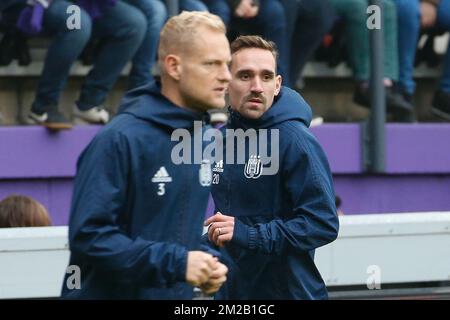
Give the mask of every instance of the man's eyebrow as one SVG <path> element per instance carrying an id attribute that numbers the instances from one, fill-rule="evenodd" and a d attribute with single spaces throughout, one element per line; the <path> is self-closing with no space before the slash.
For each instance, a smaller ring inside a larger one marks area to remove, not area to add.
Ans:
<path id="1" fill-rule="evenodd" d="M 215 58 L 205 58 L 203 61 L 203 63 L 222 63 L 222 60 Z"/>
<path id="2" fill-rule="evenodd" d="M 275 76 L 275 72 L 271 70 L 266 69 L 262 71 L 262 74 L 273 76 Z"/>
<path id="3" fill-rule="evenodd" d="M 248 69 L 241 69 L 237 71 L 236 74 L 240 74 L 247 73 L 251 74 L 260 73 L 266 75 L 275 76 L 275 72 L 271 70 L 267 69 L 264 69 L 260 71 L 256 72 L 254 71 L 256 70 Z"/>
<path id="4" fill-rule="evenodd" d="M 237 71 L 237 74 L 246 73 L 254 73 L 254 71 L 250 69 L 241 69 Z"/>
<path id="5" fill-rule="evenodd" d="M 228 64 L 232 61 L 227 59 L 226 60 L 212 57 L 210 58 L 206 57 L 203 59 L 203 63 L 215 63 L 220 64 L 218 63 L 222 64 L 223 63 Z"/>

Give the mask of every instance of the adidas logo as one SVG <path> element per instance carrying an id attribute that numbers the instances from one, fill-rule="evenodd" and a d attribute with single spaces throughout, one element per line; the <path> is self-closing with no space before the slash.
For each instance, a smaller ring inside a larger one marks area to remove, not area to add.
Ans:
<path id="1" fill-rule="evenodd" d="M 212 170 L 213 172 L 217 172 L 222 173 L 224 171 L 223 164 L 223 160 L 220 160 L 220 161 L 216 163 Z"/>
<path id="2" fill-rule="evenodd" d="M 168 173 L 164 166 L 162 166 L 153 177 L 152 180 L 152 182 L 157 183 L 163 183 L 172 182 L 172 179 Z"/>

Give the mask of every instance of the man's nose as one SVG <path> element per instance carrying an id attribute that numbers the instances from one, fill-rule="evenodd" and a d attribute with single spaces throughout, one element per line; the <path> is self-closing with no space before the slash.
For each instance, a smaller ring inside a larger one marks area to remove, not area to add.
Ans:
<path id="1" fill-rule="evenodd" d="M 258 77 L 254 77 L 252 80 L 251 91 L 253 92 L 262 93 L 264 91 L 263 88 L 261 79 Z"/>
<path id="2" fill-rule="evenodd" d="M 220 81 L 226 82 L 230 82 L 232 78 L 228 65 L 224 65 L 222 68 L 220 73 L 219 76 Z"/>

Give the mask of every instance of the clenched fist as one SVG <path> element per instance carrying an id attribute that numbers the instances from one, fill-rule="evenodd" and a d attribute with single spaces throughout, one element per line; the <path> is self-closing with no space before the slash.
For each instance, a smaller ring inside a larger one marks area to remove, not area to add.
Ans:
<path id="1" fill-rule="evenodd" d="M 226 280 L 226 275 L 228 271 L 228 268 L 223 264 L 217 261 L 216 268 L 211 275 L 208 281 L 198 287 L 206 294 L 209 295 L 213 294 L 219 290 L 222 285 Z"/>
<path id="2" fill-rule="evenodd" d="M 217 267 L 218 259 L 214 257 L 210 254 L 200 251 L 189 251 L 187 259 L 186 278 L 186 282 L 194 286 L 199 286 L 207 282 Z"/>

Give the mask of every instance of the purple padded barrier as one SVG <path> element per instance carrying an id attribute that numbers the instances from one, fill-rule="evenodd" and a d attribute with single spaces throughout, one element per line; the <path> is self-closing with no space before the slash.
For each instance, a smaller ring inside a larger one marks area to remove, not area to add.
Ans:
<path id="1" fill-rule="evenodd" d="M 386 141 L 387 141 L 386 150 L 387 157 L 386 164 L 386 169 L 387 173 L 445 173 L 450 174 L 450 124 L 436 124 L 391 124 L 387 126 L 387 130 Z"/>
<path id="2" fill-rule="evenodd" d="M 55 177 L 70 177 L 74 176 L 77 157 L 101 127 L 99 126 L 77 126 L 72 130 L 52 133 L 40 127 L 29 126 L 25 127 L 0 127 L 0 178 L 32 178 Z M 411 125 L 391 124 L 387 126 L 386 169 L 388 173 L 450 173 L 450 124 L 423 124 Z M 362 172 L 360 150 L 360 132 L 358 124 L 326 124 L 312 129 L 328 156 L 333 174 L 356 174 Z"/>
<path id="3" fill-rule="evenodd" d="M 341 197 L 342 201 L 342 209 L 345 214 L 388 213 L 415 212 L 440 211 L 450 211 L 450 174 L 445 175 L 400 175 L 378 176 L 350 175 L 338 175 L 334 177 L 335 193 Z"/>
<path id="4" fill-rule="evenodd" d="M 386 124 L 386 172 L 390 174 L 421 173 L 443 173 L 450 174 L 450 124 L 442 123 L 428 124 Z M 312 131 L 323 147 L 329 159 L 333 174 L 362 173 L 360 145 L 360 124 L 326 124 L 321 126 L 312 128 Z"/>
<path id="5" fill-rule="evenodd" d="M 323 148 L 329 160 L 331 169 L 333 173 L 345 174 L 358 173 L 362 172 L 362 165 L 360 141 L 360 126 L 357 124 L 327 124 L 310 129 L 316 137 Z"/>
<path id="6" fill-rule="evenodd" d="M 34 126 L 8 127 L 0 127 L 0 179 L 16 178 L 36 178 L 59 177 L 73 177 L 75 173 L 77 159 L 80 153 L 95 135 L 102 126 L 89 126 L 77 126 L 70 130 L 66 130 L 54 133 L 42 127 Z"/>
<path id="7" fill-rule="evenodd" d="M 13 193 L 30 196 L 43 204 L 48 210 L 54 225 L 67 225 L 69 216 L 72 188 L 72 179 L 56 179 L 52 180 L 38 179 L 32 180 L 0 180 L 0 200 Z"/>
<path id="8" fill-rule="evenodd" d="M 389 175 L 366 175 L 362 173 L 360 149 L 360 124 L 326 124 L 312 129 L 327 154 L 334 175 L 336 192 L 342 199 L 342 209 L 347 214 L 387 212 L 436 211 L 450 211 L 450 203 L 450 124 L 419 124 L 415 125 L 387 124 L 386 168 Z M 17 193 L 29 195 L 42 202 L 49 210 L 55 225 L 65 225 L 68 221 L 73 177 L 78 156 L 101 127 L 97 126 L 76 126 L 73 130 L 51 133 L 42 127 L 30 126 L 20 127 L 0 127 L 0 199 L 12 193 Z M 211 214 L 213 208 L 211 202 L 207 214 Z"/>
<path id="9" fill-rule="evenodd" d="M 448 196 L 450 188 L 450 175 L 434 176 L 409 176 L 405 175 L 393 176 L 379 176 L 339 175 L 334 177 L 335 188 L 336 192 L 342 199 L 342 209 L 345 214 L 378 213 L 433 211 L 450 211 L 450 200 Z M 37 179 L 33 180 L 21 180 L 17 181 L 9 180 L 0 181 L 0 200 L 12 193 L 18 193 L 30 196 L 43 203 L 50 212 L 54 225 L 66 225 L 68 221 L 72 188 L 72 179 L 66 179 L 46 180 Z M 213 214 L 214 204 L 209 202 L 206 217 Z"/>

